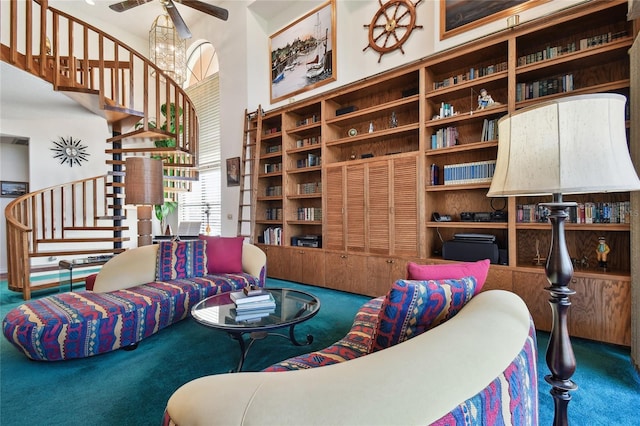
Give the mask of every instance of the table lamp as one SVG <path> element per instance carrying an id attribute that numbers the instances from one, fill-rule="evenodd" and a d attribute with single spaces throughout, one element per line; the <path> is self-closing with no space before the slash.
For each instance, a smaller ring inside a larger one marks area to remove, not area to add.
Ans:
<path id="1" fill-rule="evenodd" d="M 155 205 L 162 205 L 164 201 L 163 176 L 163 165 L 162 160 L 143 157 L 130 157 L 126 159 L 125 170 L 125 204 L 132 204 L 137 205 L 138 231 L 138 246 L 148 245 L 152 244 L 152 207 Z"/>
<path id="2" fill-rule="evenodd" d="M 552 314 L 552 328 L 546 354 L 546 363 L 551 373 L 544 378 L 552 387 L 550 392 L 554 399 L 554 425 L 568 425 L 567 411 L 572 391 L 578 388 L 571 378 L 577 367 L 567 327 L 567 315 L 570 304 L 569 296 L 576 292 L 568 287 L 573 274 L 573 265 L 565 242 L 564 223 L 569 216 L 568 208 L 577 204 L 562 201 L 563 194 L 640 191 L 640 182 L 629 155 L 625 125 L 625 96 L 607 93 L 563 97 L 519 110 L 500 119 L 498 123 L 499 139 L 496 167 L 488 196 L 529 196 L 552 195 L 552 202 L 541 204 L 550 210 L 549 219 L 551 226 L 551 244 L 545 267 Z"/>

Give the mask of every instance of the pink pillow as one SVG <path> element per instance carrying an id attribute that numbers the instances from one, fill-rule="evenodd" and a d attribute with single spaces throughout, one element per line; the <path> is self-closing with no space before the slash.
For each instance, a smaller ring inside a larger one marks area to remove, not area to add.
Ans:
<path id="1" fill-rule="evenodd" d="M 481 290 L 486 280 L 490 264 L 490 260 L 486 259 L 475 262 L 462 262 L 446 264 L 426 265 L 420 265 L 409 261 L 407 267 L 407 280 L 434 280 L 461 279 L 465 277 L 472 276 L 476 279 L 476 294 Z"/>
<path id="2" fill-rule="evenodd" d="M 242 273 L 242 250 L 244 237 L 225 237 L 200 235 L 199 239 L 206 241 L 207 265 L 208 274 L 225 273 Z"/>

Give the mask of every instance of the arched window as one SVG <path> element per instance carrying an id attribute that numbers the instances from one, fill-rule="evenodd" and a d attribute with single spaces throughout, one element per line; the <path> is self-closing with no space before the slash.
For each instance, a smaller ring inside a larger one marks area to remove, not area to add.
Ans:
<path id="1" fill-rule="evenodd" d="M 211 43 L 204 41 L 194 44 L 189 50 L 187 65 L 187 74 L 185 82 L 185 91 L 194 104 L 199 121 L 199 180 L 192 183 L 191 191 L 180 194 L 178 208 L 180 222 L 191 221 L 199 221 L 203 224 L 199 232 L 214 235 L 221 235 L 221 193 L 220 128 L 219 93 L 218 62 L 215 49 Z"/>

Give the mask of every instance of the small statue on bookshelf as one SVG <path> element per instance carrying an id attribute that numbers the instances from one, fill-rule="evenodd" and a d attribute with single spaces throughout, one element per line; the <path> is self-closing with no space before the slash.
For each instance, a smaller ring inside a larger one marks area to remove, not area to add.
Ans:
<path id="1" fill-rule="evenodd" d="M 596 251 L 598 263 L 599 266 L 606 269 L 607 265 L 607 257 L 610 251 L 610 247 L 607 245 L 605 237 L 599 237 L 597 246 Z"/>
<path id="2" fill-rule="evenodd" d="M 483 88 L 483 89 L 480 90 L 480 94 L 478 97 L 478 109 L 484 109 L 488 107 L 492 106 L 496 103 L 495 102 L 492 97 L 488 94 L 487 90 Z"/>
<path id="3" fill-rule="evenodd" d="M 395 128 L 398 127 L 398 122 L 395 111 L 392 111 L 390 122 L 390 126 L 391 128 Z"/>

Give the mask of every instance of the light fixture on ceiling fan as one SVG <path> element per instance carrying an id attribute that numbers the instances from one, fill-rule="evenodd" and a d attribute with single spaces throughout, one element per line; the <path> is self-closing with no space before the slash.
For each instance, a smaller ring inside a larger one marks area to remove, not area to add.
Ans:
<path id="1" fill-rule="evenodd" d="M 160 0 L 166 12 L 171 19 L 180 38 L 185 39 L 191 38 L 191 33 L 175 5 L 173 0 Z M 228 19 L 228 11 L 223 8 L 196 0 L 176 0 L 174 1 L 225 21 Z M 108 6 L 113 10 L 119 12 L 123 12 L 132 8 L 149 2 L 154 0 L 127 0 Z"/>

